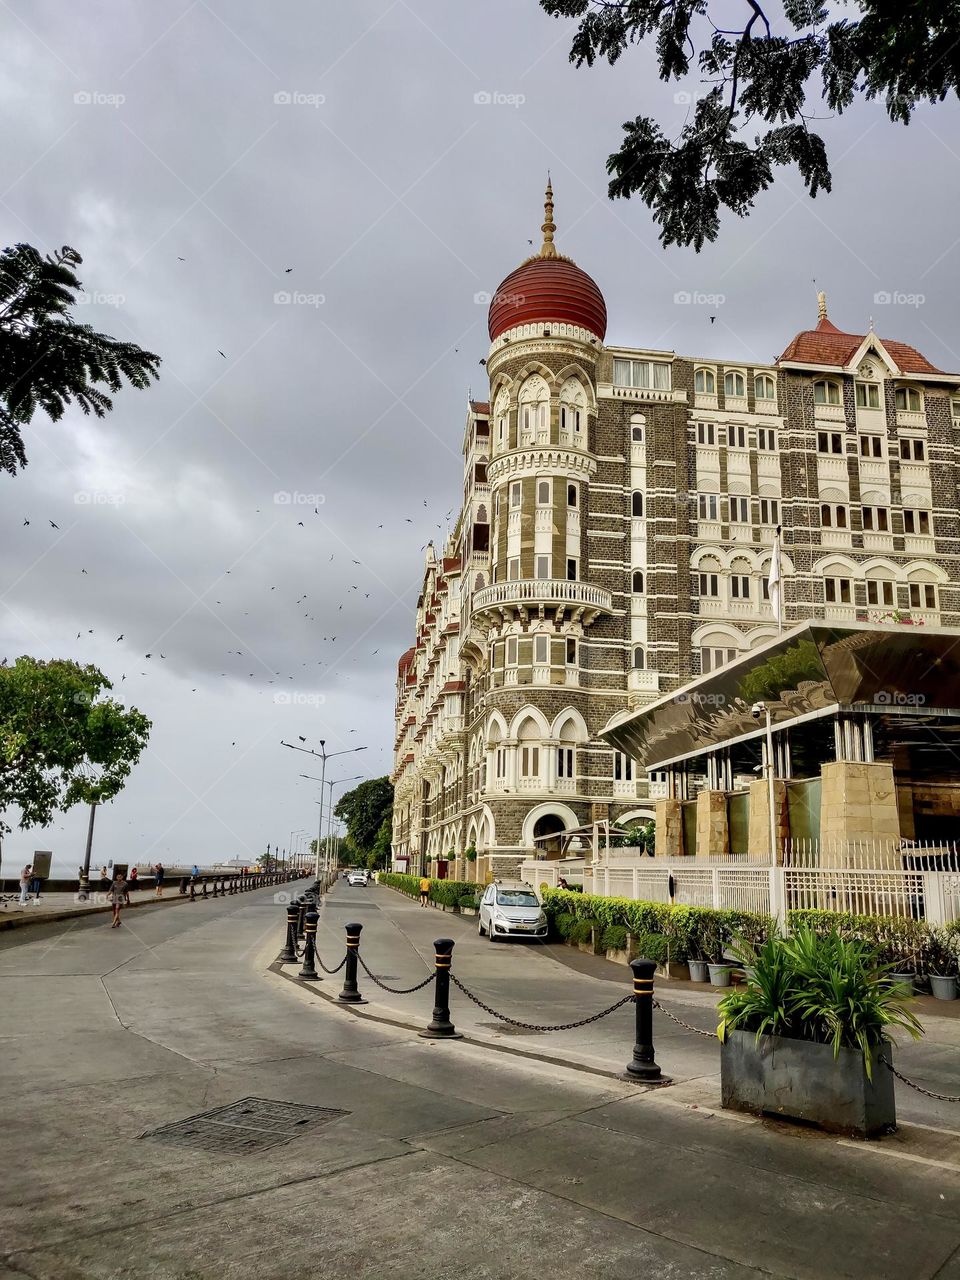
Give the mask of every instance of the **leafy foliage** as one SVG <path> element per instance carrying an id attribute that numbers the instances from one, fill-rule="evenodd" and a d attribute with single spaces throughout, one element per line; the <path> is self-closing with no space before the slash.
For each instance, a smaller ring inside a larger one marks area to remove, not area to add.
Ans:
<path id="1" fill-rule="evenodd" d="M 477 886 L 471 883 L 452 880 L 430 879 L 429 899 L 437 904 L 450 907 L 464 905 L 462 899 L 470 898 L 469 906 L 475 905 L 477 893 Z M 411 897 L 418 897 L 420 890 L 420 876 L 395 873 L 381 873 L 378 878 L 378 883 L 397 889 Z"/>
<path id="2" fill-rule="evenodd" d="M 772 185 L 776 168 L 795 164 L 811 197 L 831 189 L 832 180 L 823 139 L 808 126 L 821 102 L 838 115 L 858 100 L 882 98 L 890 120 L 907 124 L 918 102 L 940 102 L 960 84 L 960 52 L 955 35 L 960 23 L 960 0 L 919 0 L 893 7 L 885 0 L 837 0 L 833 21 L 823 0 L 784 0 L 781 11 L 768 16 L 758 0 L 744 0 L 741 20 L 731 28 L 731 6 L 708 0 L 539 0 L 551 17 L 580 19 L 569 56 L 577 67 L 604 59 L 613 65 L 630 46 L 653 41 L 661 81 L 678 81 L 695 70 L 704 86 L 679 133 L 672 139 L 653 118 L 639 116 L 623 125 L 624 139 L 607 161 L 610 198 L 640 196 L 660 225 L 662 243 L 695 246 L 717 239 L 723 209 L 745 217 L 759 194 Z"/>
<path id="3" fill-rule="evenodd" d="M 119 793 L 147 743 L 151 722 L 135 708 L 128 709 L 101 695 L 113 685 L 94 665 L 81 666 L 69 660 L 43 661 L 24 656 L 11 665 L 0 663 L 0 815 L 16 806 L 21 812 L 20 828 L 49 824 L 54 813 L 80 803 L 104 802 Z M 11 830 L 0 817 L 0 833 Z"/>
<path id="4" fill-rule="evenodd" d="M 608 925 L 602 930 L 601 944 L 602 950 L 625 950 L 627 945 L 627 931 L 624 926 L 616 925 Z"/>
<path id="5" fill-rule="evenodd" d="M 334 810 L 335 816 L 345 822 L 347 829 L 347 836 L 357 853 L 365 860 L 380 858 L 389 853 L 390 825 L 392 820 L 393 788 L 387 777 L 365 780 L 339 798 Z"/>
<path id="6" fill-rule="evenodd" d="M 621 926 L 635 937 L 654 935 L 665 938 L 669 946 L 670 959 L 682 962 L 689 958 L 719 958 L 725 946 L 735 937 L 744 938 L 751 942 L 761 942 L 773 931 L 774 925 L 770 917 L 756 913 L 644 902 L 549 888 L 543 895 L 544 907 L 559 933 L 558 921 L 561 914 L 569 914 L 576 920 L 594 920 L 601 930 L 611 926 Z"/>
<path id="7" fill-rule="evenodd" d="M 113 405 L 108 392 L 120 391 L 125 378 L 135 388 L 144 389 L 158 376 L 159 357 L 130 342 L 114 339 L 72 319 L 69 309 L 82 299 L 75 297 L 83 288 L 73 269 L 83 262 L 77 251 L 65 245 L 56 256 L 44 256 L 30 244 L 21 243 L 0 252 L 0 470 L 14 474 L 27 463 L 21 430 L 41 408 L 56 422 L 73 402 L 86 414 L 103 418 Z"/>
<path id="8" fill-rule="evenodd" d="M 917 1039 L 923 1034 L 920 1025 L 873 948 L 861 940 L 845 940 L 835 931 L 821 937 L 811 927 L 801 926 L 787 939 L 771 937 L 758 949 L 743 944 L 739 950 L 739 959 L 750 968 L 745 988 L 732 991 L 719 1001 L 720 1022 L 717 1034 L 723 1039 L 728 1031 L 740 1027 L 761 1036 L 768 1034 L 832 1045 L 836 1057 L 842 1047 L 861 1051 L 868 1077 L 872 1074 L 872 1053 L 890 1038 L 887 1027 L 901 1028 Z"/>

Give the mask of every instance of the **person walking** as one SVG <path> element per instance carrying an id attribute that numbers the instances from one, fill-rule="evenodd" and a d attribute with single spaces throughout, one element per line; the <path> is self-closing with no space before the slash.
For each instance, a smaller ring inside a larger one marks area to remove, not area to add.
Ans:
<path id="1" fill-rule="evenodd" d="M 421 906 L 426 907 L 428 903 L 430 888 L 430 880 L 426 877 L 421 877 L 420 882 L 419 902 Z"/>
<path id="2" fill-rule="evenodd" d="M 155 879 L 156 897 L 161 899 L 163 892 L 163 888 L 165 873 L 162 863 L 158 862 L 155 866 L 154 870 L 155 874 Z"/>
<path id="3" fill-rule="evenodd" d="M 108 895 L 112 905 L 113 911 L 111 928 L 119 928 L 121 922 L 120 917 L 122 905 L 128 900 L 128 894 L 127 883 L 121 870 L 117 870 Z"/>
<path id="4" fill-rule="evenodd" d="M 32 866 L 28 864 L 22 869 L 20 877 L 20 890 L 19 905 L 27 905 L 29 898 L 30 887 L 33 876 L 33 871 Z"/>

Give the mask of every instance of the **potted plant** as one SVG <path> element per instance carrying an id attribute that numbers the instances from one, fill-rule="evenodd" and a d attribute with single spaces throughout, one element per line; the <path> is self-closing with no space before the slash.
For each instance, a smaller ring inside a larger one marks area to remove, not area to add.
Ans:
<path id="1" fill-rule="evenodd" d="M 712 986 L 730 987 L 733 964 L 724 957 L 724 952 L 729 940 L 728 931 L 717 914 L 712 913 L 703 920 L 700 929 L 700 943 L 705 957 L 710 982 Z"/>
<path id="2" fill-rule="evenodd" d="M 955 1000 L 958 994 L 958 956 L 956 938 L 944 928 L 932 928 L 929 933 L 925 949 L 925 959 L 932 995 L 938 1000 Z"/>
<path id="3" fill-rule="evenodd" d="M 773 935 L 757 949 L 741 944 L 738 956 L 753 970 L 747 985 L 723 996 L 718 1007 L 720 1018 L 722 1106 L 755 1114 L 772 1113 L 814 1123 L 830 1131 L 868 1138 L 891 1129 L 896 1123 L 892 1047 L 888 1028 L 901 1028 L 917 1039 L 923 1031 L 890 973 L 870 946 L 859 940 L 844 940 L 835 931 L 820 938 L 810 927 L 800 926 L 788 940 Z"/>
<path id="4" fill-rule="evenodd" d="M 470 845 L 465 851 L 464 857 L 467 861 L 472 863 L 476 861 L 478 854 L 475 845 Z"/>

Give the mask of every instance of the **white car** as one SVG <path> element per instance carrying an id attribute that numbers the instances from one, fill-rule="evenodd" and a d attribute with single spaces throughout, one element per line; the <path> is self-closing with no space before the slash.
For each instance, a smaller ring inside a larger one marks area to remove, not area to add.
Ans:
<path id="1" fill-rule="evenodd" d="M 546 939 L 548 931 L 548 922 L 538 895 L 528 883 L 516 882 L 495 882 L 486 887 L 481 899 L 478 914 L 478 934 L 486 937 L 492 942 L 509 937 L 520 937 Z"/>
<path id="2" fill-rule="evenodd" d="M 368 883 L 368 875 L 366 871 L 360 870 L 351 870 L 347 876 L 347 883 L 351 886 L 366 886 Z"/>

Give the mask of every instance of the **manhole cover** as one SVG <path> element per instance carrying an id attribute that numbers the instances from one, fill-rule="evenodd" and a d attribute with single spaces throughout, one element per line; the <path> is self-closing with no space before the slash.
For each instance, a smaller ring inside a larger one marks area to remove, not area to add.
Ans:
<path id="1" fill-rule="evenodd" d="M 508 1023 L 497 1021 L 492 1022 L 482 1022 L 477 1024 L 478 1026 L 505 1034 L 510 1035 L 534 1035 L 539 1033 L 523 1027 L 514 1026 Z"/>
<path id="2" fill-rule="evenodd" d="M 241 1154 L 262 1150 L 286 1143 L 339 1117 L 350 1113 L 344 1110 L 250 1097 L 144 1133 L 140 1137 L 149 1138 L 175 1145 L 223 1153 Z"/>

